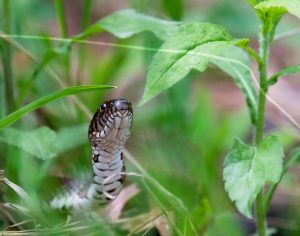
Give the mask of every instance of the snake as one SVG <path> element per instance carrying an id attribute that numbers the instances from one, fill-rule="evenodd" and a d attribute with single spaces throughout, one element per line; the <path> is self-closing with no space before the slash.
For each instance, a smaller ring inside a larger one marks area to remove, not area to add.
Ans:
<path id="1" fill-rule="evenodd" d="M 85 189 L 77 184 L 69 187 L 70 188 L 53 198 L 50 203 L 50 206 L 55 209 L 67 209 L 78 210 L 107 204 L 118 196 L 123 186 L 125 178 L 125 164 L 123 156 L 123 151 L 125 144 L 129 137 L 133 119 L 133 113 L 131 103 L 125 99 L 115 99 L 106 101 L 99 106 L 90 122 L 88 130 L 88 137 L 91 147 L 91 157 L 93 173 L 93 179 L 89 186 Z"/>

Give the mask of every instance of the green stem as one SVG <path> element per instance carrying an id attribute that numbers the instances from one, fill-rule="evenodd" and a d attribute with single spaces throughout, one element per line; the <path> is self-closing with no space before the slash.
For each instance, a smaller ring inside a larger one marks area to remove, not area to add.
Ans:
<path id="1" fill-rule="evenodd" d="M 269 53 L 269 31 L 264 29 L 265 25 L 263 25 L 261 30 L 260 47 L 260 52 L 261 64 L 259 67 L 260 86 L 259 89 L 258 107 L 255 139 L 256 146 L 262 141 L 264 135 L 265 113 L 266 94 L 268 89 L 267 82 L 268 55 Z M 267 227 L 266 222 L 266 210 L 264 206 L 264 192 L 265 191 L 261 190 L 256 199 L 256 212 L 257 230 L 259 236 L 266 236 L 266 231 Z"/>
<path id="2" fill-rule="evenodd" d="M 3 40 L 1 40 L 2 48 L 2 58 L 3 72 L 5 88 L 6 106 L 7 111 L 8 113 L 12 112 L 15 108 L 14 91 L 14 83 L 12 69 L 12 60 L 11 47 L 8 43 Z M 2 12 L 4 20 L 3 27 L 3 29 L 4 33 L 9 34 L 11 33 L 11 9 L 10 0 L 3 0 L 3 8 Z"/>

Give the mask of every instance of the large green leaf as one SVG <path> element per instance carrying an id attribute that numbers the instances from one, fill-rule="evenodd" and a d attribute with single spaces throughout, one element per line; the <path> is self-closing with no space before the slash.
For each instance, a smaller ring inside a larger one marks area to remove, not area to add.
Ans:
<path id="1" fill-rule="evenodd" d="M 13 128 L 9 127 L 3 131 L 1 140 L 7 143 L 7 144 L 15 146 L 27 152 L 32 155 L 41 159 L 47 159 L 52 158 L 57 155 L 55 148 L 56 142 L 56 133 L 48 128 L 47 127 L 43 127 L 30 131 L 23 131 Z"/>
<path id="2" fill-rule="evenodd" d="M 138 33 L 145 31 L 149 31 L 154 33 L 157 37 L 162 39 L 166 39 L 169 34 L 177 29 L 180 23 L 178 22 L 163 20 L 140 13 L 139 13 L 132 9 L 126 9 L 114 13 L 98 21 L 94 24 L 92 26 L 88 27 L 86 31 L 79 35 L 74 37 L 73 39 L 82 39 L 100 32 L 107 31 L 113 34 L 117 37 L 122 38 L 126 38 Z"/>
<path id="3" fill-rule="evenodd" d="M 89 85 L 85 86 L 83 85 L 81 86 L 76 86 L 70 87 L 60 90 L 57 91 L 43 97 L 31 103 L 20 108 L 19 109 L 0 120 L 0 130 L 6 127 L 15 122 L 23 116 L 28 113 L 50 102 L 60 98 L 66 96 L 72 95 L 85 92 L 101 90 L 106 89 L 114 88 L 114 86 L 102 85 Z"/>
<path id="4" fill-rule="evenodd" d="M 10 145 L 15 146 L 32 155 L 40 159 L 46 160 L 55 157 L 59 154 L 77 147 L 83 144 L 88 142 L 87 134 L 88 128 L 87 124 L 86 124 L 64 128 L 56 132 L 52 130 L 47 127 L 41 127 L 34 130 L 24 131 L 17 129 L 9 127 L 4 130 L 0 136 L 0 140 Z"/>
<path id="5" fill-rule="evenodd" d="M 205 23 L 187 23 L 178 28 L 176 32 L 170 36 L 155 55 L 149 69 L 144 95 L 140 104 L 143 104 L 164 90 L 170 87 L 186 76 L 192 68 L 196 68 L 201 71 L 206 69 L 209 59 L 208 55 L 214 55 L 222 49 L 221 44 L 232 39 L 231 35 L 222 27 L 213 24 Z"/>
<path id="6" fill-rule="evenodd" d="M 238 86 L 243 90 L 252 114 L 252 120 L 254 120 L 254 113 L 256 106 L 256 93 L 252 81 L 250 72 L 249 61 L 245 53 L 240 49 L 234 46 L 236 42 L 226 30 L 222 27 L 217 25 L 206 23 L 187 23 L 178 28 L 176 32 L 170 36 L 155 55 L 149 69 L 145 91 L 140 104 L 144 103 L 170 87 L 185 77 L 193 68 L 203 72 L 207 67 L 209 62 L 213 63 L 233 78 Z"/>
<path id="7" fill-rule="evenodd" d="M 282 14 L 288 12 L 294 15 L 299 18 L 300 18 L 300 1 L 298 0 L 270 0 L 268 1 L 264 1 L 256 5 L 255 8 L 265 13 L 271 13 L 275 11 L 281 10 Z"/>
<path id="8" fill-rule="evenodd" d="M 252 205 L 257 195 L 263 186 L 264 184 L 264 171 L 263 164 L 258 160 L 254 158 L 255 153 L 255 149 L 247 145 L 236 139 L 233 145 L 231 150 L 227 156 L 224 165 L 224 172 L 225 188 L 228 193 L 231 200 L 234 201 L 239 211 L 246 216 L 249 217 L 252 215 L 251 210 Z"/>
<path id="9" fill-rule="evenodd" d="M 235 140 L 230 152 L 228 154 L 224 163 L 224 172 L 225 188 L 228 193 L 231 200 L 234 201 L 239 211 L 247 217 L 252 217 L 252 207 L 257 195 L 261 190 L 266 182 L 275 183 L 279 182 L 283 167 L 282 160 L 284 156 L 283 154 L 283 150 L 276 136 L 268 136 L 256 147 L 248 146 L 237 139 Z"/>

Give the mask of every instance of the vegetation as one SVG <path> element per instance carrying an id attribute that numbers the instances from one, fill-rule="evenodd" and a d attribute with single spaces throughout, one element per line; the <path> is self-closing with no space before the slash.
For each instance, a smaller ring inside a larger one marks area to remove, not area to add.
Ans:
<path id="1" fill-rule="evenodd" d="M 274 71 L 272 52 L 274 41 L 285 40 L 299 58 L 299 44 L 293 42 L 293 37 L 299 33 L 295 25 L 299 24 L 300 0 L 250 0 L 243 2 L 228 1 L 217 3 L 195 11 L 196 1 L 186 2 L 181 0 L 167 1 L 128 1 L 121 9 L 113 4 L 89 0 L 72 2 L 57 0 L 52 2 L 32 0 L 23 1 L 11 0 L 1 0 L 1 11 L 0 54 L 2 61 L 2 72 L 0 76 L 0 187 L 0 224 L 3 235 L 66 235 L 247 235 L 255 233 L 260 236 L 271 235 L 299 235 L 299 194 L 292 200 L 288 194 L 299 186 L 298 174 L 289 170 L 296 167 L 300 159 L 299 134 L 300 125 L 288 109 L 276 103 L 268 94 L 272 88 L 279 85 L 282 77 L 300 72 L 300 64 L 292 63 L 281 66 Z M 109 206 L 84 212 L 57 211 L 50 208 L 48 202 L 65 187 L 59 182 L 59 176 L 88 182 L 91 176 L 90 149 L 87 138 L 87 127 L 93 113 L 102 101 L 112 97 L 125 97 L 134 103 L 134 124 L 130 140 L 124 153 L 127 164 L 127 186 L 117 200 Z M 267 101 L 271 102 L 280 114 L 285 116 L 285 120 L 268 117 Z M 276 202 L 272 203 L 279 188 L 283 194 L 283 212 Z M 230 102 L 237 101 L 243 104 L 233 109 L 226 107 L 226 97 Z M 224 86 L 225 95 L 214 97 L 214 92 Z M 240 89 L 241 93 L 231 86 L 227 88 L 228 78 Z M 297 111 L 297 102 L 291 98 L 292 107 Z M 105 14 L 99 13 L 106 5 Z M 289 57 L 288 53 L 282 53 L 283 58 Z"/>

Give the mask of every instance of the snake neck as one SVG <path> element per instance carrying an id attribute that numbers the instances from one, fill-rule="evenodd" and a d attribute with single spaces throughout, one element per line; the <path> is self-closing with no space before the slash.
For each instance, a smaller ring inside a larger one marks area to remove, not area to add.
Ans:
<path id="1" fill-rule="evenodd" d="M 124 176 L 125 167 L 122 153 L 125 143 L 129 137 L 132 124 L 132 112 L 131 103 L 124 99 L 115 99 L 103 103 L 96 111 L 90 123 L 88 134 L 89 140 L 91 145 L 92 153 L 93 181 L 90 185 L 87 191 L 83 191 L 81 187 L 74 190 L 70 190 L 63 196 L 54 198 L 51 203 L 52 208 L 71 208 L 75 210 L 78 210 L 96 205 L 103 205 L 117 197 L 122 188 L 122 184 L 124 181 Z"/>

